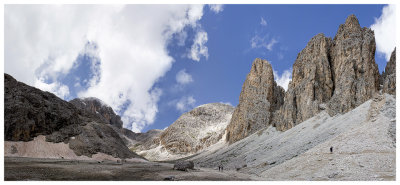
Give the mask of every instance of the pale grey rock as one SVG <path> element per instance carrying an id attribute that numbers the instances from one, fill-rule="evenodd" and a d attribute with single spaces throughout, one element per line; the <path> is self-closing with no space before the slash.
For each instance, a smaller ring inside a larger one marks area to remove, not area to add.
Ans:
<path id="1" fill-rule="evenodd" d="M 220 103 L 212 103 L 208 104 L 202 105 L 182 115 L 172 124 L 160 134 L 159 140 L 152 141 L 155 142 L 159 141 L 160 145 L 168 151 L 168 152 L 176 154 L 185 154 L 194 153 L 219 141 L 225 133 L 225 129 L 228 124 L 234 110 L 232 106 Z"/>

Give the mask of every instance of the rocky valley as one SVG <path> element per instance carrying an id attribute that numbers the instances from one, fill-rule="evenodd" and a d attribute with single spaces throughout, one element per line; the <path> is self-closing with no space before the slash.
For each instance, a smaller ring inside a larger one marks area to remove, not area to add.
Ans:
<path id="1" fill-rule="evenodd" d="M 4 74 L 5 160 L 5 180 L 12 180 L 275 180 L 396 180 L 396 48 L 392 54 L 384 72 L 380 75 L 375 59 L 375 35 L 371 29 L 361 27 L 355 15 L 351 15 L 339 27 L 334 38 L 330 38 L 321 33 L 311 38 L 303 50 L 298 53 L 293 65 L 292 78 L 287 90 L 277 84 L 271 64 L 266 60 L 258 58 L 254 60 L 240 92 L 239 103 L 236 107 L 221 103 L 212 103 L 201 105 L 183 114 L 174 122 L 164 130 L 150 130 L 145 133 L 136 133 L 123 127 L 121 117 L 115 113 L 113 109 L 101 100 L 93 97 L 77 98 L 67 102 L 48 92 L 42 91 L 18 81 L 8 74 Z M 179 161 L 191 161 L 195 165 L 184 172 L 174 170 Z M 223 165 L 224 173 L 218 170 Z M 64 172 L 72 176 L 63 177 Z"/>

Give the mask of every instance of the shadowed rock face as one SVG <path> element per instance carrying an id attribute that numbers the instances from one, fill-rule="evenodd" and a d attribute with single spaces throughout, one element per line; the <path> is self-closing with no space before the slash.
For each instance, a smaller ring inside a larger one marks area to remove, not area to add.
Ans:
<path id="1" fill-rule="evenodd" d="M 346 20 L 345 24 L 340 25 L 336 35 L 333 41 L 333 45 L 331 49 L 331 55 L 332 71 L 334 78 L 335 89 L 329 105 L 329 111 L 330 115 L 347 112 L 371 98 L 378 91 L 379 85 L 379 73 L 377 64 L 375 62 L 375 47 L 376 49 L 374 33 L 370 28 L 361 28 L 357 19 L 354 15 L 350 15 Z"/>
<path id="2" fill-rule="evenodd" d="M 5 140 L 10 141 L 29 141 L 39 135 L 47 135 L 59 130 L 64 127 L 74 128 L 82 124 L 81 120 L 79 117 L 79 110 L 75 109 L 74 105 L 71 104 L 62 100 L 53 94 L 48 92 L 44 92 L 38 89 L 17 81 L 11 76 L 7 74 L 4 74 L 4 104 L 5 113 L 4 111 L 5 121 Z M 80 130 L 71 130 L 70 135 L 75 135 L 80 133 Z"/>
<path id="3" fill-rule="evenodd" d="M 74 99 L 69 102 L 73 104 L 77 107 L 77 108 L 82 109 L 88 112 L 90 112 L 96 115 L 103 121 L 118 128 L 122 128 L 123 123 L 119 115 L 116 115 L 112 108 L 107 105 L 100 100 L 96 98 L 92 97 L 88 98 L 82 98 L 84 99 L 78 98 Z"/>
<path id="4" fill-rule="evenodd" d="M 241 139 L 271 124 L 272 118 L 272 113 L 282 105 L 284 92 L 283 88 L 278 86 L 274 80 L 273 71 L 271 65 L 267 60 L 255 59 L 250 72 L 247 77 L 243 85 L 239 99 L 239 103 L 234 112 L 231 121 L 228 126 L 226 140 L 232 143 Z"/>
<path id="5" fill-rule="evenodd" d="M 385 70 L 382 75 L 383 82 L 383 90 L 382 88 L 383 93 L 387 93 L 391 94 L 396 95 L 396 48 L 395 48 L 391 55 L 390 59 L 387 64 Z"/>
<path id="6" fill-rule="evenodd" d="M 95 115 L 83 109 L 79 109 L 72 104 L 63 100 L 48 92 L 44 92 L 38 89 L 17 81 L 10 75 L 4 73 L 5 95 L 5 115 L 5 141 L 29 141 L 39 135 L 45 135 L 48 142 L 62 142 L 69 143 L 69 147 L 78 155 L 85 155 L 90 157 L 94 154 L 101 152 L 111 155 L 115 157 L 126 158 L 141 157 L 128 149 L 119 135 L 107 122 Z"/>
<path id="7" fill-rule="evenodd" d="M 311 117 L 320 111 L 320 105 L 328 102 L 332 94 L 334 86 L 330 63 L 330 48 L 332 44 L 332 40 L 326 37 L 322 34 L 318 34 L 311 39 L 306 46 L 298 55 L 293 67 L 293 71 L 292 80 L 289 85 L 288 90 L 285 95 L 285 100 L 283 106 L 274 114 L 274 124 L 278 130 L 285 130 L 291 128 L 295 125 Z"/>

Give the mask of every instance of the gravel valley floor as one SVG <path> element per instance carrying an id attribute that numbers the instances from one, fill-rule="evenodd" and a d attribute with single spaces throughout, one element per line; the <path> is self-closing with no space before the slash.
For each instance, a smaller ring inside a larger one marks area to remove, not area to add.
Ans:
<path id="1" fill-rule="evenodd" d="M 5 157 L 5 181 L 12 181 L 28 180 L 39 181 L 43 180 L 60 181 L 77 181 L 103 181 L 107 180 L 118 181 L 162 181 L 166 178 L 173 176 L 175 181 L 232 181 L 255 180 L 264 180 L 259 178 L 254 178 L 246 174 L 239 173 L 234 171 L 230 171 L 218 172 L 218 170 L 206 168 L 196 168 L 187 172 L 183 171 L 172 170 L 173 164 L 168 163 L 148 162 L 127 162 L 123 164 L 112 161 L 105 161 L 101 163 L 97 161 L 91 160 L 49 159 L 13 157 Z"/>

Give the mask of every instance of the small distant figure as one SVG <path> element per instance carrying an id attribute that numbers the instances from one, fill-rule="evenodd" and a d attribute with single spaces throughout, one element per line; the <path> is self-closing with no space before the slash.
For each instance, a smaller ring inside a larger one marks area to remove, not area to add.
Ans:
<path id="1" fill-rule="evenodd" d="M 330 149 L 330 153 L 333 153 L 333 147 L 331 145 Z"/>
<path id="2" fill-rule="evenodd" d="M 219 171 L 223 171 L 223 165 L 221 163 L 218 167 Z"/>

